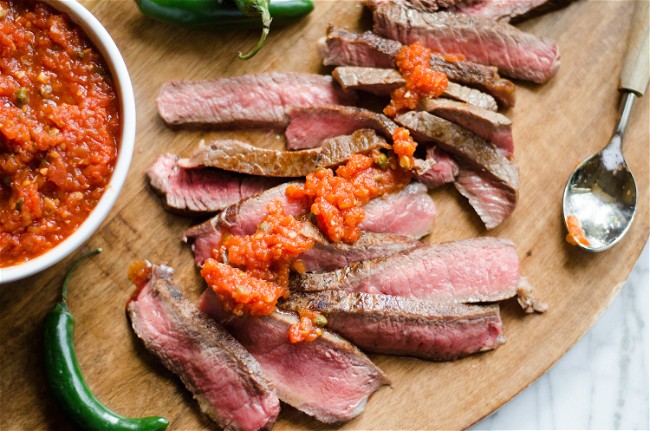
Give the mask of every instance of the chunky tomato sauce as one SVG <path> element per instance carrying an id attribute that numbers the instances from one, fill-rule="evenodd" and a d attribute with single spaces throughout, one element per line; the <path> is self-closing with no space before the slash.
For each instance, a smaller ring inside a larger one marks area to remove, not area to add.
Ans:
<path id="1" fill-rule="evenodd" d="M 566 236 L 566 241 L 572 245 L 576 246 L 579 244 L 586 246 L 590 246 L 591 245 L 589 241 L 585 236 L 579 219 L 575 215 L 571 215 L 567 217 L 567 227 L 569 232 Z"/>
<path id="2" fill-rule="evenodd" d="M 14 265 L 36 257 L 59 243 L 77 229 L 99 201 L 111 176 L 117 155 L 118 109 L 116 94 L 105 64 L 97 51 L 90 43 L 81 30 L 66 17 L 43 4 L 27 0 L 0 0 L 0 267 Z"/>
<path id="3" fill-rule="evenodd" d="M 317 225 L 322 232 L 333 242 L 343 241 L 349 243 L 355 242 L 361 234 L 361 230 L 358 226 L 364 219 L 365 213 L 362 207 L 372 199 L 381 195 L 399 190 L 405 186 L 411 179 L 411 172 L 398 168 L 395 157 L 389 157 L 375 150 L 371 155 L 354 154 L 349 158 L 348 162 L 337 169 L 336 174 L 330 169 L 321 169 L 307 176 L 304 186 L 291 186 L 287 188 L 287 196 L 291 198 L 302 198 L 306 197 L 312 199 L 311 211 L 315 216 Z"/>
<path id="4" fill-rule="evenodd" d="M 396 57 L 396 64 L 405 81 L 405 86 L 398 88 L 391 93 L 391 100 L 389 105 L 384 109 L 384 113 L 389 116 L 393 117 L 403 110 L 412 110 L 416 108 L 421 98 L 437 98 L 445 91 L 448 85 L 448 80 L 446 74 L 442 72 L 432 70 L 430 65 L 431 57 L 431 50 L 425 47 L 419 42 L 415 42 L 414 44 L 402 46 Z"/>
<path id="5" fill-rule="evenodd" d="M 268 213 L 259 225 L 255 234 L 244 236 L 230 236 L 225 239 L 216 256 L 224 256 L 227 261 L 222 263 L 214 259 L 208 259 L 202 269 L 201 274 L 208 284 L 222 300 L 226 309 L 238 315 L 267 315 L 272 313 L 279 298 L 288 296 L 288 279 L 290 270 L 297 256 L 313 246 L 314 240 L 301 233 L 301 223 L 291 216 L 285 214 L 282 204 L 277 201 L 272 201 L 267 208 Z"/>

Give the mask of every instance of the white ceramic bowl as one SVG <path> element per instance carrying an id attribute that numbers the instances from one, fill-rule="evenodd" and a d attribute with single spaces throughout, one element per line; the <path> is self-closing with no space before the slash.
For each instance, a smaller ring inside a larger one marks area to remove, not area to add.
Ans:
<path id="1" fill-rule="evenodd" d="M 68 15 L 72 21 L 80 27 L 99 51 L 103 57 L 112 74 L 118 96 L 121 126 L 118 142 L 118 155 L 115 167 L 110 181 L 102 197 L 95 208 L 79 228 L 69 237 L 47 252 L 27 262 L 17 265 L 0 269 L 0 284 L 12 282 L 32 275 L 54 265 L 82 245 L 96 230 L 111 210 L 125 181 L 131 160 L 134 146 L 136 117 L 134 96 L 131 81 L 124 61 L 114 42 L 102 24 L 87 10 L 75 0 L 43 0 L 55 9 Z"/>

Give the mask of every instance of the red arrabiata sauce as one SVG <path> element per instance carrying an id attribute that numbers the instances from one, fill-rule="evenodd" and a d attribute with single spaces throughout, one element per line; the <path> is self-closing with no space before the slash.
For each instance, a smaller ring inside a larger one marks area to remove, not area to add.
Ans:
<path id="1" fill-rule="evenodd" d="M 301 233 L 301 223 L 291 216 L 285 214 L 283 207 L 278 201 L 272 201 L 267 208 L 268 214 L 259 225 L 255 234 L 244 236 L 230 236 L 226 238 L 216 255 L 227 256 L 227 264 L 221 263 L 214 259 L 208 259 L 202 269 L 201 274 L 208 284 L 222 300 L 226 310 L 238 315 L 267 315 L 273 313 L 277 299 L 288 295 L 288 278 L 290 269 L 297 256 L 313 246 L 314 241 Z"/>
<path id="2" fill-rule="evenodd" d="M 359 154 L 352 155 L 346 164 L 339 167 L 335 175 L 331 169 L 321 169 L 307 176 L 304 186 L 291 186 L 286 189 L 287 196 L 291 198 L 308 198 L 312 200 L 311 211 L 315 216 L 317 224 L 320 230 L 333 242 L 343 241 L 347 243 L 353 243 L 359 238 L 361 231 L 357 226 L 363 221 L 365 214 L 362 207 L 372 199 L 384 194 L 400 190 L 411 180 L 410 172 L 398 168 L 394 157 L 388 158 L 383 154 L 375 150 L 370 156 Z"/>
<path id="3" fill-rule="evenodd" d="M 410 45 L 406 45 L 401 48 L 396 57 L 396 64 L 399 70 L 406 82 L 405 86 L 392 91 L 390 104 L 384 109 L 384 113 L 389 116 L 393 117 L 405 109 L 412 110 L 417 107 L 420 98 L 437 98 L 447 89 L 448 81 L 446 74 L 432 70 L 430 65 L 431 57 L 431 50 L 424 47 L 420 42 L 416 42 Z"/>
<path id="4" fill-rule="evenodd" d="M 116 94 L 101 57 L 82 32 L 64 15 L 57 13 L 44 4 L 26 0 L 0 0 L 0 267 L 14 265 L 36 257 L 56 245 L 77 229 L 99 201 L 111 176 L 117 155 L 118 109 Z"/>
<path id="5" fill-rule="evenodd" d="M 566 241 L 572 245 L 576 246 L 579 244 L 586 246 L 590 246 L 591 244 L 585 236 L 579 220 L 576 216 L 571 215 L 566 218 L 568 232 L 569 232 L 566 236 Z"/>

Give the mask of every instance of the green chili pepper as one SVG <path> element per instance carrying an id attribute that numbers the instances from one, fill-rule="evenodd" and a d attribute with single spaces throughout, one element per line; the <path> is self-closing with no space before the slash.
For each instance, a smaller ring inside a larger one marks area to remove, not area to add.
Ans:
<path id="1" fill-rule="evenodd" d="M 81 429 L 91 431 L 99 430 L 132 431 L 161 431 L 168 427 L 168 421 L 161 417 L 129 418 L 123 417 L 112 412 L 93 395 L 82 376 L 76 356 L 73 339 L 74 327 L 74 319 L 67 305 L 67 292 L 70 279 L 73 272 L 82 260 L 100 252 L 102 249 L 95 249 L 81 256 L 74 264 L 68 272 L 63 284 L 61 299 L 47 315 L 44 324 L 45 363 L 47 383 L 59 406 Z"/>
<path id="2" fill-rule="evenodd" d="M 249 53 L 245 54 L 238 52 L 238 57 L 243 60 L 246 60 L 251 58 L 261 49 L 270 30 L 270 26 L 272 19 L 269 9 L 269 0 L 234 0 L 239 10 L 245 15 L 254 17 L 259 15 L 261 17 L 262 29 L 262 33 L 257 45 Z"/>
<path id="3" fill-rule="evenodd" d="M 263 28 L 263 36 L 252 54 L 258 51 L 267 36 L 271 18 L 274 25 L 284 25 L 292 22 L 310 13 L 314 7 L 312 0 L 191 0 L 136 0 L 137 5 L 143 14 L 157 20 L 197 30 L 209 30 L 218 31 Z M 263 9 L 268 9 L 268 20 L 264 23 Z M 242 57 L 251 58 L 247 55 Z"/>

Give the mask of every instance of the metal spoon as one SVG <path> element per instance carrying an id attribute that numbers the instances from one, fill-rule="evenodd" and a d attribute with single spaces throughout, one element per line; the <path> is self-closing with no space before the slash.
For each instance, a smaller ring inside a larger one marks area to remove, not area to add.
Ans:
<path id="1" fill-rule="evenodd" d="M 590 251 L 604 251 L 618 242 L 628 231 L 635 214 L 637 202 L 636 183 L 624 159 L 622 152 L 622 142 L 635 98 L 644 94 L 648 81 L 648 53 L 649 49 L 648 24 L 648 1 L 642 0 L 636 2 L 626 54 L 621 74 L 621 83 L 619 88 L 623 93 L 620 112 L 612 138 L 603 150 L 582 162 L 570 177 L 564 190 L 563 209 L 565 223 L 569 232 L 580 247 Z M 577 223 L 584 232 L 581 239 L 569 225 Z"/>

